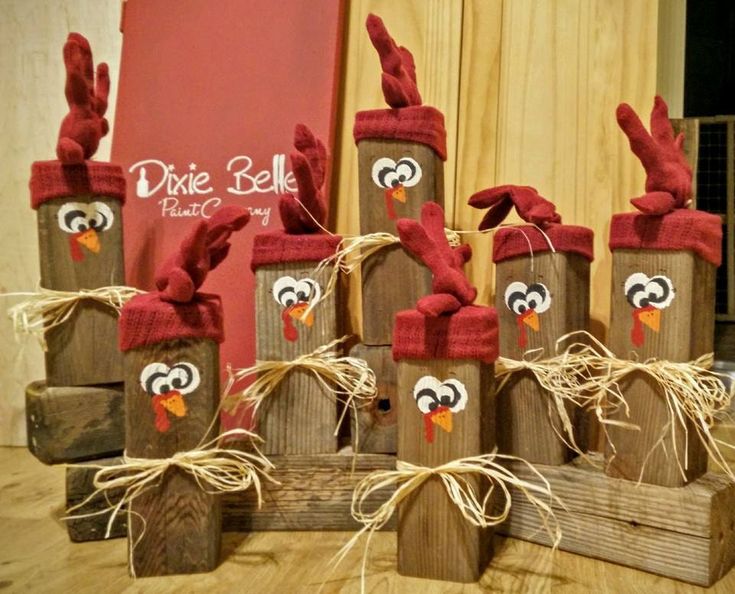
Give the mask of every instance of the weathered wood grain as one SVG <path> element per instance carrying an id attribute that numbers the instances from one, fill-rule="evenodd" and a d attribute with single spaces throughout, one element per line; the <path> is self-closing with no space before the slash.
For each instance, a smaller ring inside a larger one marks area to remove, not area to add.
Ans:
<path id="1" fill-rule="evenodd" d="M 295 370 L 290 372 L 262 404 L 255 419 L 259 433 L 264 440 L 263 451 L 267 454 L 317 454 L 334 453 L 337 449 L 337 439 L 334 432 L 337 421 L 337 403 L 327 387 L 310 372 Z M 318 262 L 276 264 L 260 267 L 256 271 L 256 360 L 290 361 L 309 353 L 339 337 L 338 294 L 334 293 L 324 298 L 313 312 L 313 323 L 311 327 L 297 320 L 289 320 L 297 328 L 298 338 L 294 341 L 287 340 L 284 335 L 283 307 L 273 296 L 274 283 L 286 275 L 298 280 L 311 277 Z M 331 270 L 331 266 L 312 279 L 320 285 L 323 295 Z"/>
<path id="2" fill-rule="evenodd" d="M 363 453 L 395 453 L 397 449 L 397 429 L 398 407 L 397 382 L 397 365 L 392 356 L 392 348 L 388 346 L 370 346 L 359 343 L 351 349 L 350 355 L 365 360 L 376 376 L 377 384 L 377 397 L 368 407 L 358 409 L 357 414 L 352 411 L 351 433 L 353 450 Z"/>
<path id="3" fill-rule="evenodd" d="M 685 363 L 713 350 L 714 322 L 714 266 L 689 252 L 642 250 L 614 250 L 613 255 L 613 290 L 609 347 L 618 357 L 645 360 L 651 357 Z M 707 454 L 689 420 L 686 433 L 678 424 L 675 444 L 668 432 L 662 446 L 653 449 L 669 417 L 668 408 L 660 390 L 648 376 L 636 373 L 631 375 L 619 386 L 630 408 L 630 418 L 625 417 L 622 411 L 611 417 L 640 425 L 640 432 L 610 426 L 610 437 L 617 451 L 608 443 L 606 450 L 608 462 L 607 471 L 610 475 L 664 486 L 679 487 L 706 472 Z M 634 308 L 627 301 L 624 289 L 625 280 L 634 272 L 644 272 L 647 276 L 664 275 L 672 281 L 676 295 L 669 306 L 661 310 L 660 330 L 656 333 L 644 326 L 644 344 L 636 348 L 631 341 Z M 679 470 L 674 452 L 678 452 L 686 477 Z"/>
<path id="4" fill-rule="evenodd" d="M 498 315 L 500 355 L 515 360 L 521 360 L 527 350 L 543 349 L 543 357 L 555 355 L 556 340 L 567 333 L 578 330 L 589 330 L 589 260 L 575 254 L 559 252 L 547 252 L 525 257 L 519 257 L 500 262 L 496 266 L 496 288 L 495 305 Z M 563 433 L 562 425 L 550 394 L 542 389 L 530 371 L 513 373 L 496 397 L 497 438 L 500 451 L 519 456 L 533 463 L 562 464 L 572 458 L 572 452 L 560 439 L 558 433 Z M 512 282 L 521 282 L 528 286 L 534 283 L 541 283 L 548 289 L 551 301 L 549 309 L 538 314 L 538 332 L 525 325 L 527 346 L 520 347 L 518 317 L 505 302 L 505 291 Z M 578 412 L 571 403 L 566 409 L 573 422 Z"/>
<path id="5" fill-rule="evenodd" d="M 44 464 L 55 464 L 108 456 L 121 452 L 125 446 L 125 417 L 123 384 L 114 384 L 102 386 L 50 387 L 43 381 L 36 381 L 26 387 L 26 413 L 28 448 Z"/>
<path id="6" fill-rule="evenodd" d="M 41 280 L 43 288 L 65 291 L 73 291 L 125 284 L 122 230 L 122 213 L 120 201 L 112 198 L 86 195 L 55 199 L 41 205 L 37 213 Z M 49 386 L 66 386 L 89 385 L 119 382 L 123 378 L 122 357 L 117 347 L 117 314 L 112 308 L 96 302 L 82 301 L 65 323 L 48 331 L 45 336 L 48 346 L 45 356 L 47 381 Z M 70 201 L 87 203 L 95 201 L 104 203 L 112 210 L 114 221 L 110 229 L 99 233 L 100 251 L 95 254 L 83 248 L 84 260 L 76 262 L 72 259 L 69 245 L 71 235 L 58 227 L 57 214 L 62 205 Z"/>
<path id="7" fill-rule="evenodd" d="M 216 435 L 219 429 L 219 419 L 214 423 L 209 434 L 208 429 L 217 412 L 220 397 L 219 382 L 219 347 L 214 341 L 203 339 L 174 340 L 130 350 L 125 353 L 126 450 L 129 456 L 144 458 L 167 458 L 178 452 L 192 450 L 206 437 Z M 140 514 L 146 521 L 144 533 L 142 522 L 133 520 L 129 527 L 129 544 L 137 542 L 130 557 L 137 577 L 210 571 L 218 565 L 221 525 L 221 504 L 218 497 L 207 494 L 192 476 L 175 467 L 166 472 L 159 486 L 139 496 L 132 504 L 133 514 Z M 141 387 L 140 376 L 147 364 L 160 362 L 170 366 L 182 362 L 192 363 L 200 373 L 200 384 L 193 392 L 184 396 L 187 409 L 184 417 L 170 416 L 170 428 L 164 434 L 156 428 L 150 395 Z"/>
<path id="8" fill-rule="evenodd" d="M 735 563 L 735 485 L 724 476 L 709 473 L 681 488 L 675 489 L 649 484 L 638 485 L 629 481 L 608 477 L 602 471 L 576 460 L 564 466 L 536 466 L 549 482 L 554 494 L 563 501 L 566 511 L 557 503 L 552 504 L 563 533 L 559 549 L 628 566 L 702 586 L 709 586 L 726 574 Z M 498 528 L 499 533 L 533 542 L 550 545 L 548 537 L 540 527 L 538 515 L 518 491 L 512 490 L 513 501 L 510 519 Z M 511 463 L 510 468 L 517 476 L 527 479 L 534 478 L 522 464 Z M 594 457 L 598 464 L 602 457 Z"/>
<path id="9" fill-rule="evenodd" d="M 403 360 L 398 363 L 398 395 L 399 399 L 398 460 L 433 467 L 461 458 L 491 451 L 494 445 L 494 407 L 493 366 L 470 360 L 435 360 L 425 361 Z M 493 532 L 470 525 L 451 501 L 439 477 L 434 477 L 426 482 L 403 501 L 399 508 L 398 535 L 398 570 L 402 575 L 461 582 L 475 582 L 482 575 L 492 554 L 491 537 Z M 435 426 L 433 444 L 425 440 L 424 417 L 416 404 L 413 393 L 417 381 L 424 376 L 433 376 L 442 381 L 457 378 L 467 389 L 468 397 L 465 409 L 452 414 L 453 426 L 450 433 Z M 473 487 L 483 498 L 485 486 L 473 478 Z"/>
<path id="10" fill-rule="evenodd" d="M 377 232 L 397 234 L 395 223 L 398 218 L 419 218 L 422 204 L 428 201 L 435 201 L 444 207 L 444 190 L 443 163 L 431 148 L 422 144 L 394 140 L 368 139 L 358 142 L 359 203 L 360 207 L 360 233 L 364 235 Z M 396 312 L 414 307 L 420 297 L 431 292 L 431 274 L 423 264 L 405 251 L 400 244 L 383 248 L 362 263 L 362 274 L 363 342 L 368 345 L 388 345 L 392 343 L 393 318 Z M 405 188 L 406 196 L 405 204 L 393 199 L 396 218 L 391 220 L 386 212 L 384 189 L 373 182 L 372 171 L 374 162 L 383 156 L 397 161 L 404 157 L 413 158 L 422 170 L 421 180 L 414 186 Z"/>

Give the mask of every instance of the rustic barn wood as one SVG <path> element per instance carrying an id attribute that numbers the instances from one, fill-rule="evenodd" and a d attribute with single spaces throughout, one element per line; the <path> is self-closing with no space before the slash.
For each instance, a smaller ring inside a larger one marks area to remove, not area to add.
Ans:
<path id="1" fill-rule="evenodd" d="M 84 507 L 67 514 L 73 517 L 65 521 L 69 537 L 72 542 L 82 542 L 100 540 L 104 539 L 106 535 L 111 512 L 90 516 L 88 514 L 104 510 L 109 508 L 110 502 L 115 503 L 123 496 L 124 490 L 117 490 L 95 496 L 86 503 Z M 66 466 L 66 506 L 67 510 L 86 501 L 95 491 L 93 480 L 100 466 L 113 466 L 121 463 L 122 457 L 113 457 L 94 460 L 86 463 Z M 109 538 L 121 538 L 127 536 L 127 514 L 123 511 L 116 516 L 110 531 Z"/>
<path id="2" fill-rule="evenodd" d="M 690 361 L 713 350 L 715 267 L 692 253 L 683 251 L 625 250 L 613 251 L 613 281 L 609 346 L 618 357 L 645 360 L 653 357 L 678 362 Z M 630 408 L 630 418 L 626 417 L 622 411 L 612 417 L 639 425 L 642 430 L 636 431 L 610 426 L 609 431 L 616 453 L 608 443 L 606 450 L 608 463 L 607 472 L 612 476 L 664 486 L 679 487 L 706 473 L 707 454 L 692 425 L 687 420 L 687 433 L 677 424 L 675 444 L 668 432 L 662 446 L 652 450 L 669 418 L 668 408 L 660 391 L 650 378 L 637 372 L 628 377 L 620 387 Z M 633 273 L 643 273 L 649 277 L 663 275 L 673 283 L 675 296 L 669 305 L 660 311 L 660 327 L 657 333 L 645 325 L 640 326 L 644 343 L 639 346 L 633 345 L 631 334 L 634 321 L 634 308 L 626 299 L 625 282 Z M 674 452 L 678 453 L 686 478 L 681 475 Z"/>
<path id="3" fill-rule="evenodd" d="M 398 428 L 398 460 L 433 467 L 464 457 L 473 456 L 492 451 L 494 444 L 494 407 L 493 366 L 470 360 L 402 360 L 398 364 L 399 423 Z M 491 530 L 484 530 L 470 524 L 451 501 L 439 477 L 433 477 L 402 502 L 399 508 L 398 535 L 398 572 L 404 575 L 458 582 L 476 582 L 483 573 L 492 553 Z M 466 388 L 468 395 L 465 409 L 452 414 L 452 429 L 449 433 L 436 426 L 432 444 L 426 441 L 424 416 L 417 406 L 413 393 L 415 384 L 424 376 L 433 376 L 442 382 L 451 379 L 459 380 Z M 484 496 L 484 486 L 472 477 L 473 485 Z"/>
<path id="4" fill-rule="evenodd" d="M 500 356 L 520 361 L 528 350 L 543 349 L 543 357 L 554 356 L 556 340 L 569 332 L 589 329 L 589 261 L 580 255 L 560 252 L 546 252 L 529 256 L 516 257 L 496 264 L 496 290 L 495 305 L 498 313 Z M 497 438 L 500 452 L 519 456 L 533 463 L 562 464 L 571 459 L 572 451 L 560 440 L 558 433 L 564 433 L 551 396 L 540 386 L 530 371 L 513 373 L 496 396 Z M 506 302 L 505 293 L 510 284 L 519 282 L 528 287 L 539 282 L 548 290 L 548 309 L 537 315 L 537 330 L 523 323 Z M 571 404 L 566 409 L 573 422 L 578 412 Z M 526 346 L 521 346 L 518 339 L 521 331 L 527 338 Z M 584 415 L 584 425 L 592 420 Z M 585 442 L 589 430 L 584 430 Z"/>
<path id="5" fill-rule="evenodd" d="M 44 464 L 57 464 L 113 455 L 121 452 L 125 446 L 125 418 L 123 385 L 60 387 L 48 387 L 44 381 L 35 381 L 26 387 L 26 414 L 28 449 Z"/>
<path id="6" fill-rule="evenodd" d="M 127 351 L 125 355 L 126 451 L 133 458 L 168 458 L 178 452 L 194 449 L 204 437 L 212 438 L 219 431 L 219 420 L 207 431 L 217 412 L 220 398 L 219 379 L 219 346 L 206 338 L 168 341 Z M 206 493 L 192 476 L 177 468 L 167 470 L 158 487 L 139 496 L 132 504 L 132 511 L 146 519 L 144 533 L 141 522 L 133 520 L 129 528 L 129 543 L 138 542 L 132 552 L 132 561 L 137 577 L 210 571 L 218 565 L 221 525 L 221 504 L 218 497 Z M 165 433 L 158 429 L 151 395 L 141 386 L 141 373 L 146 366 L 158 361 L 170 367 L 181 362 L 191 363 L 199 371 L 200 383 L 194 391 L 183 396 L 187 413 L 180 417 L 165 412 L 171 425 Z"/>
<path id="7" fill-rule="evenodd" d="M 276 455 L 269 458 L 276 467 L 270 475 L 278 482 L 262 481 L 263 505 L 259 508 L 255 490 L 223 495 L 222 501 L 223 530 L 232 532 L 267 531 L 354 531 L 362 526 L 353 520 L 350 511 L 354 488 L 361 479 L 371 472 L 395 469 L 395 455 L 361 454 L 354 457 L 346 454 L 328 454 L 324 455 Z M 111 458 L 92 462 L 88 465 L 69 467 L 67 471 L 67 508 L 82 501 L 94 492 L 93 479 L 96 470 L 91 464 L 116 464 L 121 458 Z M 101 539 L 107 529 L 108 513 L 93 517 L 68 521 L 69 537 L 76 542 Z M 374 494 L 367 502 L 368 508 L 376 508 L 388 498 L 392 492 L 390 488 Z M 111 537 L 126 537 L 125 514 L 121 514 L 114 524 Z M 97 498 L 86 509 L 92 511 L 103 508 L 104 504 Z M 396 530 L 396 517 L 384 526 L 384 530 Z M 110 499 L 115 502 L 117 494 L 111 494 Z"/>
<path id="8" fill-rule="evenodd" d="M 426 145 L 398 140 L 368 139 L 358 142 L 358 160 L 360 223 L 360 233 L 364 235 L 377 232 L 385 232 L 397 235 L 395 224 L 398 218 L 419 218 L 422 204 L 428 201 L 435 201 L 444 207 L 444 164 L 434 151 Z M 420 297 L 431 292 L 431 274 L 425 266 L 406 252 L 400 244 L 383 248 L 362 263 L 362 274 L 363 342 L 367 345 L 388 345 L 392 343 L 393 318 L 396 312 L 414 307 Z M 372 176 L 374 162 L 381 158 L 387 158 L 396 162 L 405 157 L 413 159 L 421 169 L 421 177 L 416 185 L 405 188 L 405 202 L 386 197 L 386 188 L 378 186 Z M 386 200 L 390 201 L 395 212 L 395 219 L 389 218 L 386 206 Z"/>
<path id="9" fill-rule="evenodd" d="M 359 343 L 351 349 L 350 355 L 365 360 L 375 374 L 377 381 L 377 396 L 368 407 L 358 409 L 357 414 L 352 411 L 351 433 L 353 450 L 363 453 L 395 453 L 397 449 L 397 428 L 398 408 L 397 385 L 397 364 L 393 359 L 391 346 L 370 346 Z"/>
<path id="10" fill-rule="evenodd" d="M 725 575 L 735 563 L 735 485 L 726 476 L 707 473 L 682 488 L 675 489 L 649 484 L 637 485 L 630 481 L 608 477 L 598 468 L 576 459 L 565 466 L 536 466 L 550 484 L 552 492 L 563 501 L 564 509 L 557 501 L 552 505 L 562 529 L 560 549 L 707 587 Z M 539 530 L 539 516 L 521 494 L 514 490 L 510 519 L 497 529 L 501 534 L 549 546 L 550 542 L 545 530 Z M 534 479 L 524 464 L 512 463 L 508 466 L 519 478 Z M 601 464 L 602 456 L 598 455 L 592 459 Z"/>
<path id="11" fill-rule="evenodd" d="M 123 249 L 122 214 L 120 201 L 112 198 L 88 195 L 54 199 L 42 204 L 37 210 L 41 283 L 44 288 L 63 291 L 73 291 L 125 284 Z M 45 337 L 48 347 L 45 357 L 47 382 L 49 386 L 80 386 L 120 382 L 123 378 L 122 356 L 117 347 L 117 314 L 112 308 L 100 303 L 86 300 L 79 303 L 67 321 L 47 332 Z M 97 234 L 100 249 L 97 254 L 80 245 L 75 245 L 84 257 L 80 262 L 72 258 L 70 246 L 75 243 L 73 236 L 60 227 L 57 215 L 62 206 L 70 201 L 84 203 L 99 202 L 108 206 L 114 218 L 110 228 Z"/>
<path id="12" fill-rule="evenodd" d="M 256 421 L 258 432 L 265 441 L 262 448 L 265 454 L 323 454 L 337 452 L 337 439 L 334 433 L 337 421 L 337 404 L 329 389 L 312 373 L 297 369 L 290 372 L 272 393 L 268 395 L 258 411 Z M 318 262 L 278 263 L 259 267 L 256 271 L 256 360 L 291 361 L 302 355 L 309 353 L 339 337 L 338 294 L 333 293 L 323 299 L 315 308 L 310 326 L 284 313 L 285 306 L 277 301 L 273 286 L 285 276 L 299 281 L 311 279 L 320 285 L 320 293 L 324 294 L 331 268 L 327 268 L 315 278 L 311 278 Z M 288 340 L 284 333 L 285 323 L 296 330 L 296 340 Z"/>

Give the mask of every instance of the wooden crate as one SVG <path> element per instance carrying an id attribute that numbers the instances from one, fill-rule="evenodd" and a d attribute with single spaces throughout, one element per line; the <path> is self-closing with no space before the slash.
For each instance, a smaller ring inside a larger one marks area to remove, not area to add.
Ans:
<path id="1" fill-rule="evenodd" d="M 560 549 L 590 557 L 612 562 L 706 587 L 723 577 L 735 563 L 735 485 L 724 476 L 709 473 L 681 488 L 670 488 L 607 477 L 603 471 L 579 460 L 563 466 L 536 465 L 549 482 L 553 493 L 563 501 L 566 511 L 557 504 L 553 506 L 563 532 Z M 511 517 L 497 530 L 501 534 L 545 545 L 550 544 L 548 536 L 539 526 L 539 519 L 535 511 L 518 492 L 514 490 Z M 511 469 L 520 478 L 533 479 L 532 474 L 522 465 L 512 462 Z M 592 458 L 601 465 L 601 456 Z"/>

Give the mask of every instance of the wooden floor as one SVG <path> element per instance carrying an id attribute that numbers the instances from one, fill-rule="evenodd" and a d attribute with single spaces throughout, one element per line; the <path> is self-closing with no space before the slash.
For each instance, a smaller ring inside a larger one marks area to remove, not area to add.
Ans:
<path id="1" fill-rule="evenodd" d="M 153 592 L 157 593 L 222 592 L 272 593 L 317 592 L 325 579 L 323 592 L 360 592 L 360 553 L 357 549 L 332 575 L 328 574 L 328 561 L 349 537 L 349 533 L 281 532 L 224 535 L 222 565 L 211 574 L 133 580 L 127 573 L 125 539 L 74 545 L 69 542 L 62 522 L 64 478 L 64 468 L 43 466 L 23 448 L 0 448 L 0 590 L 7 592 L 69 592 L 80 593 Z M 735 592 L 735 570 L 731 572 L 713 588 L 706 590 L 641 572 L 563 552 L 552 553 L 544 547 L 510 539 L 496 539 L 496 556 L 479 584 L 459 585 L 401 577 L 395 573 L 395 533 L 382 533 L 374 536 L 367 573 L 367 592 L 419 592 L 423 594 L 473 592 L 616 592 L 652 594 L 656 592 Z"/>

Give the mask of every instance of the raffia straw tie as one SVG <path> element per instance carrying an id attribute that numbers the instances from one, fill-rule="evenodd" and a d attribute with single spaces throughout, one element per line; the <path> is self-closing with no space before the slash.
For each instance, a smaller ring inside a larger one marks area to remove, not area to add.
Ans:
<path id="1" fill-rule="evenodd" d="M 522 493 L 538 513 L 541 523 L 556 549 L 561 539 L 561 528 L 552 507 L 553 502 L 563 508 L 563 503 L 552 493 L 550 483 L 532 464 L 521 458 L 494 453 L 459 459 L 437 467 L 426 467 L 398 460 L 396 464 L 396 470 L 373 472 L 360 481 L 354 490 L 352 502 L 352 517 L 363 526 L 341 549 L 332 560 L 333 568 L 337 566 L 355 545 L 364 533 L 368 535 L 363 554 L 361 573 L 361 588 L 365 592 L 365 574 L 370 540 L 375 532 L 385 526 L 401 503 L 420 488 L 428 480 L 436 476 L 440 479 L 449 497 L 470 524 L 483 528 L 498 525 L 508 518 L 512 503 L 511 489 L 515 488 Z M 501 461 L 514 461 L 523 463 L 538 480 L 533 482 L 519 478 L 503 465 Z M 373 511 L 365 511 L 366 507 L 377 492 L 392 487 L 396 488 L 389 498 Z M 487 481 L 487 491 L 481 496 L 472 485 L 473 476 Z M 502 508 L 495 512 L 493 496 L 498 489 L 504 497 Z"/>
<path id="2" fill-rule="evenodd" d="M 193 476 L 199 486 L 204 492 L 212 495 L 244 491 L 252 487 L 256 490 L 258 506 L 262 506 L 261 477 L 277 485 L 279 483 L 267 474 L 275 468 L 253 443 L 254 453 L 223 447 L 219 444 L 227 440 L 244 439 L 263 441 L 255 433 L 242 429 L 234 429 L 223 433 L 215 439 L 201 444 L 192 450 L 177 453 L 169 458 L 156 459 L 136 458 L 124 455 L 122 463 L 114 466 L 99 466 L 94 478 L 94 492 L 83 501 L 67 510 L 67 515 L 63 520 L 73 520 L 111 513 L 104 538 L 109 538 L 113 524 L 119 512 L 124 510 L 140 518 L 143 523 L 140 533 L 130 548 L 130 567 L 134 577 L 134 566 L 131 553 L 143 537 L 146 529 L 146 519 L 131 510 L 131 504 L 144 493 L 159 486 L 164 475 L 170 468 L 178 468 Z M 92 512 L 68 515 L 82 509 L 101 494 L 105 497 L 109 505 L 103 509 Z M 110 492 L 123 490 L 123 496 L 115 503 L 110 502 Z M 83 465 L 87 468 L 95 465 Z"/>
<path id="3" fill-rule="evenodd" d="M 35 334 L 45 348 L 44 332 L 62 324 L 70 318 L 79 303 L 86 300 L 96 301 L 110 307 L 119 313 L 125 303 L 135 296 L 146 292 L 131 287 L 123 286 L 110 286 L 93 289 L 85 289 L 77 291 L 58 291 L 39 287 L 36 292 L 20 292 L 3 294 L 4 297 L 25 297 L 25 300 L 8 309 L 8 315 L 13 321 L 14 330 L 17 335 L 24 334 Z"/>

